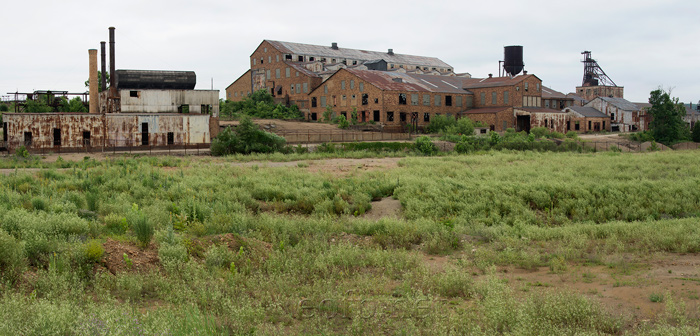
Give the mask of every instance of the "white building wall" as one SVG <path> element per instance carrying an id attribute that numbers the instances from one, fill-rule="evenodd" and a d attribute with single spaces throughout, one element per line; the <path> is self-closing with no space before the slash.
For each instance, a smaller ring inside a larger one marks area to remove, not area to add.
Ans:
<path id="1" fill-rule="evenodd" d="M 130 90 L 119 90 L 121 101 L 121 112 L 126 113 L 177 113 L 181 105 L 189 105 L 189 113 L 202 113 L 202 105 L 210 105 L 212 109 L 212 115 L 217 117 L 219 113 L 219 90 L 213 90 Z M 132 98 L 132 91 L 136 96 Z"/>

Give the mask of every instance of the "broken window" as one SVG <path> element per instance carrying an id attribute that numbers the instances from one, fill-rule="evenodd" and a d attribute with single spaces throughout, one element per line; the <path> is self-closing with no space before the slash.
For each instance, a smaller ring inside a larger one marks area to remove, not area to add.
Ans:
<path id="1" fill-rule="evenodd" d="M 149 134 L 148 123 L 142 123 L 141 131 L 142 135 L 142 139 L 141 144 L 145 146 L 145 145 L 149 145 Z"/>
<path id="2" fill-rule="evenodd" d="M 434 105 L 437 106 L 441 106 L 442 102 L 442 99 L 440 95 L 435 95 L 434 98 Z"/>
<path id="3" fill-rule="evenodd" d="M 311 107 L 317 107 L 317 99 L 316 97 L 312 97 L 311 100 Z"/>
<path id="4" fill-rule="evenodd" d="M 24 132 L 24 143 L 25 147 L 31 147 L 32 143 L 32 133 L 30 132 Z"/>
<path id="5" fill-rule="evenodd" d="M 303 62 L 304 60 L 304 56 L 298 56 L 298 60 L 299 62 Z"/>
<path id="6" fill-rule="evenodd" d="M 263 60 L 262 56 L 260 60 L 262 61 L 260 61 L 261 65 L 264 64 L 264 58 Z"/>
<path id="7" fill-rule="evenodd" d="M 83 146 L 87 146 L 86 147 L 90 146 L 91 132 L 89 131 L 83 131 L 83 138 L 82 140 Z"/>
<path id="8" fill-rule="evenodd" d="M 53 145 L 56 146 L 61 146 L 61 130 L 58 128 L 54 128 L 53 131 Z"/>
<path id="9" fill-rule="evenodd" d="M 544 121 L 544 127 L 548 127 L 548 121 L 546 118 Z"/>
<path id="10" fill-rule="evenodd" d="M 311 120 L 316 121 L 317 119 L 317 113 L 312 113 L 311 116 Z"/>
<path id="11" fill-rule="evenodd" d="M 288 60 L 292 60 L 292 55 L 290 54 L 285 54 L 285 59 Z"/>
<path id="12" fill-rule="evenodd" d="M 452 106 L 452 96 L 448 95 L 445 98 L 445 106 Z"/>
<path id="13" fill-rule="evenodd" d="M 580 123 L 581 122 L 577 121 L 575 123 L 575 129 L 576 131 L 580 130 Z"/>
<path id="14" fill-rule="evenodd" d="M 174 132 L 167 132 L 167 145 L 173 145 L 174 143 Z"/>
<path id="15" fill-rule="evenodd" d="M 424 122 L 429 122 L 430 120 L 430 114 L 428 113 L 424 113 Z"/>
<path id="16" fill-rule="evenodd" d="M 347 119 L 347 112 L 344 112 L 344 111 L 340 113 L 344 118 L 345 116 L 346 121 Z"/>
<path id="17" fill-rule="evenodd" d="M 362 100 L 361 104 L 364 105 L 368 105 L 368 94 L 362 94 Z M 360 84 L 362 84 L 361 82 Z"/>
<path id="18" fill-rule="evenodd" d="M 425 106 L 429 106 L 430 104 L 430 95 L 426 94 L 424 94 L 423 97 L 423 105 Z"/>
<path id="19" fill-rule="evenodd" d="M 528 84 L 530 83 L 526 82 L 524 84 L 524 89 L 527 93 L 528 89 Z"/>
<path id="20" fill-rule="evenodd" d="M 7 122 L 3 122 L 3 141 L 7 142 L 8 140 L 8 136 L 7 131 L 8 127 Z"/>
<path id="21" fill-rule="evenodd" d="M 407 113 L 404 112 L 400 112 L 400 122 L 406 122 L 407 120 Z"/>
<path id="22" fill-rule="evenodd" d="M 545 100 L 545 108 L 549 108 L 550 106 L 550 102 L 549 100 Z"/>
<path id="23" fill-rule="evenodd" d="M 313 56 L 309 57 L 309 61 L 314 61 L 315 59 L 315 57 L 311 57 Z"/>
<path id="24" fill-rule="evenodd" d="M 210 114 L 212 111 L 211 105 L 209 105 L 203 104 L 205 105 L 201 105 L 201 113 L 204 114 Z"/>
<path id="25" fill-rule="evenodd" d="M 387 112 L 387 116 L 386 120 L 389 122 L 393 122 L 394 120 L 394 112 Z"/>
<path id="26" fill-rule="evenodd" d="M 588 130 L 590 131 L 592 127 L 591 126 L 591 121 L 588 121 Z"/>
<path id="27" fill-rule="evenodd" d="M 485 105 L 485 92 L 481 92 L 480 97 L 480 102 L 482 106 Z"/>
<path id="28" fill-rule="evenodd" d="M 178 108 L 178 113 L 189 113 L 189 105 L 180 105 Z"/>
<path id="29" fill-rule="evenodd" d="M 414 105 L 414 106 L 419 104 L 419 95 L 417 94 L 411 94 L 411 104 Z"/>
<path id="30" fill-rule="evenodd" d="M 491 103 L 492 105 L 496 105 L 497 103 L 497 92 L 492 92 Z"/>
<path id="31" fill-rule="evenodd" d="M 374 101 L 375 104 L 378 104 L 378 98 L 375 98 Z"/>
<path id="32" fill-rule="evenodd" d="M 406 105 L 407 103 L 407 98 L 405 93 L 400 93 L 399 96 L 399 100 L 398 104 L 401 105 Z"/>
<path id="33" fill-rule="evenodd" d="M 357 65 L 358 61 L 357 63 L 357 60 L 353 60 L 352 64 L 355 65 Z"/>
<path id="34" fill-rule="evenodd" d="M 374 110 L 373 113 L 373 119 L 375 122 L 379 122 L 380 120 L 380 111 L 378 110 Z"/>
<path id="35" fill-rule="evenodd" d="M 139 91 L 132 91 L 134 90 L 130 91 L 130 97 L 133 97 L 137 98 L 139 97 L 138 92 Z"/>

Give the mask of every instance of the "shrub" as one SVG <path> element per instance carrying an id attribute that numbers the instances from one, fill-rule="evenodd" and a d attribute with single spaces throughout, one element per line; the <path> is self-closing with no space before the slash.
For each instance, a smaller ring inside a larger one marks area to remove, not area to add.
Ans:
<path id="1" fill-rule="evenodd" d="M 429 133 L 440 133 L 446 131 L 448 127 L 452 126 L 456 126 L 456 121 L 453 116 L 437 115 L 432 118 L 430 122 L 426 127 L 426 131 Z"/>
<path id="2" fill-rule="evenodd" d="M 532 134 L 536 137 L 534 138 L 542 138 L 547 136 L 548 133 L 549 135 L 549 130 L 545 127 L 535 127 L 530 130 L 530 134 Z"/>
<path id="3" fill-rule="evenodd" d="M 438 149 L 436 145 L 432 142 L 431 138 L 430 138 L 426 136 L 421 136 L 417 138 L 415 143 L 415 147 L 417 151 L 424 155 L 433 155 L 438 152 Z"/>
<path id="4" fill-rule="evenodd" d="M 234 260 L 234 253 L 225 245 L 213 245 L 205 252 L 205 259 L 206 265 L 213 268 L 230 267 L 230 265 Z"/>
<path id="5" fill-rule="evenodd" d="M 566 136 L 565 135 L 559 132 L 553 131 L 548 135 L 549 138 L 562 139 Z"/>
<path id="6" fill-rule="evenodd" d="M 278 135 L 261 130 L 249 117 L 243 117 L 235 130 L 229 127 L 222 132 L 212 141 L 211 148 L 212 155 L 218 156 L 239 153 L 243 154 L 258 153 L 268 153 L 282 151 L 286 145 L 286 140 Z"/>
<path id="7" fill-rule="evenodd" d="M 342 129 L 346 129 L 349 127 L 349 123 L 345 116 L 344 115 L 340 115 L 338 118 L 338 128 Z"/>
<path id="8" fill-rule="evenodd" d="M 455 269 L 450 269 L 443 273 L 435 276 L 431 280 L 433 289 L 441 296 L 450 298 L 457 297 L 469 298 L 472 294 L 473 290 L 473 282 L 467 271 Z"/>
<path id="9" fill-rule="evenodd" d="M 358 122 L 358 115 L 357 108 L 353 107 L 353 109 L 351 113 L 351 123 L 352 125 L 356 125 Z"/>
<path id="10" fill-rule="evenodd" d="M 21 243 L 4 230 L 0 228 L 0 279 L 12 282 L 13 283 L 18 280 L 25 266 L 24 248 Z"/>
<path id="11" fill-rule="evenodd" d="M 574 131 L 571 131 L 567 132 L 565 136 L 568 138 L 574 139 L 578 138 L 578 133 Z"/>
<path id="12" fill-rule="evenodd" d="M 149 219 L 142 211 L 138 209 L 138 206 L 134 204 L 131 212 L 128 217 L 129 226 L 131 227 L 135 234 L 141 246 L 145 248 L 150 242 L 153 236 L 154 232 L 154 227 Z"/>
<path id="13" fill-rule="evenodd" d="M 100 261 L 105 251 L 102 245 L 99 241 L 95 240 L 90 240 L 85 246 L 85 258 L 88 263 L 95 263 Z"/>
<path id="14" fill-rule="evenodd" d="M 328 123 L 332 122 L 333 114 L 333 110 L 331 105 L 327 105 L 326 108 L 323 113 L 323 121 L 327 123 Z"/>
<path id="15" fill-rule="evenodd" d="M 29 158 L 31 156 L 29 152 L 25 146 L 23 145 L 22 145 L 15 150 L 15 156 L 16 158 L 25 159 Z"/>
<path id="16" fill-rule="evenodd" d="M 104 219 L 106 228 L 112 232 L 116 234 L 123 234 L 127 231 L 128 227 L 126 218 L 119 216 L 115 214 L 108 214 Z"/>

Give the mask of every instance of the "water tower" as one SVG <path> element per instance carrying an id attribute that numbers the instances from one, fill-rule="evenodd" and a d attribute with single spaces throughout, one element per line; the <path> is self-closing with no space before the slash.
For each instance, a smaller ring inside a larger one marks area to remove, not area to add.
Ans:
<path id="1" fill-rule="evenodd" d="M 523 46 L 504 46 L 504 61 L 502 61 L 503 65 L 503 75 L 507 74 L 511 76 L 515 76 L 522 72 L 524 67 L 523 58 Z M 501 69 L 499 69 L 499 76 L 501 76 Z"/>

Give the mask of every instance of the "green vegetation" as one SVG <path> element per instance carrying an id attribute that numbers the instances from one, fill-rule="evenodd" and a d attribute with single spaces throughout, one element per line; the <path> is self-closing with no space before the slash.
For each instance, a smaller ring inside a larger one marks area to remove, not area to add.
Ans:
<path id="1" fill-rule="evenodd" d="M 220 100 L 220 116 L 224 118 L 237 118 L 242 115 L 245 115 L 256 118 L 271 119 L 301 119 L 304 117 L 296 105 L 289 107 L 279 104 L 275 104 L 272 96 L 266 89 L 264 89 L 254 92 L 245 99 L 241 101 L 235 102 L 227 100 Z"/>
<path id="2" fill-rule="evenodd" d="M 658 289 L 644 294 L 644 300 L 665 310 L 652 320 L 631 315 L 626 309 L 604 306 L 596 296 L 553 286 L 549 280 L 518 280 L 508 272 L 514 268 L 527 270 L 522 276 L 542 269 L 554 278 L 570 276 L 586 265 L 606 266 L 612 279 L 647 267 L 636 264 L 662 253 L 700 253 L 700 157 L 693 151 L 635 154 L 603 153 L 589 154 L 494 151 L 479 155 L 403 158 L 396 167 L 342 175 L 335 171 L 313 172 L 309 164 L 286 167 L 233 166 L 233 157 L 184 160 L 169 158 L 142 158 L 68 163 L 72 169 L 15 172 L 0 176 L 0 328 L 0 334 L 100 335 L 105 334 L 442 334 L 507 335 L 694 334 L 700 323 L 685 314 L 684 302 L 671 293 L 660 295 Z M 372 201 L 389 197 L 401 202 L 401 216 L 372 219 L 361 216 L 375 206 Z M 531 136 L 508 131 L 503 137 L 484 139 L 498 147 L 513 137 Z M 584 270 L 582 278 L 589 285 L 603 279 Z M 609 280 L 608 285 L 626 287 L 631 279 Z M 283 154 L 254 154 L 252 158 L 275 158 Z M 375 146 L 403 151 L 397 144 Z M 289 158 L 313 157 L 307 152 Z"/>
<path id="3" fill-rule="evenodd" d="M 682 141 L 690 139 L 689 131 L 683 119 L 686 113 L 685 107 L 683 103 L 679 103 L 678 98 L 671 98 L 670 93 L 658 88 L 650 93 L 649 103 L 653 106 L 649 108 L 648 112 L 652 119 L 649 126 L 651 134 L 655 140 L 669 146 Z"/>
<path id="4" fill-rule="evenodd" d="M 692 132 L 691 137 L 692 141 L 696 142 L 700 142 L 700 122 L 696 122 L 694 125 L 693 129 L 692 127 Z"/>
<path id="5" fill-rule="evenodd" d="M 88 112 L 89 110 L 81 99 L 80 97 L 75 97 L 70 100 L 65 99 L 67 98 L 62 97 L 59 107 L 57 112 Z"/>
<path id="6" fill-rule="evenodd" d="M 227 155 L 238 153 L 244 154 L 257 153 L 269 153 L 284 150 L 286 140 L 276 134 L 260 130 L 258 126 L 247 116 L 243 116 L 238 126 L 234 128 L 228 127 L 223 131 L 212 141 L 211 148 L 211 153 L 216 156 Z"/>

